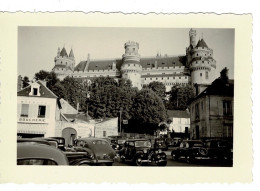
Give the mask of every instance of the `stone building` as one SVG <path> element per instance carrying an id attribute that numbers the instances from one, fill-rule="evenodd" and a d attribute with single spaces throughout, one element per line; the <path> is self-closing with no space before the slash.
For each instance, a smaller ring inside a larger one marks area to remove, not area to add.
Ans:
<path id="1" fill-rule="evenodd" d="M 191 113 L 190 111 L 191 127 L 191 138 L 195 139 L 206 138 L 224 138 L 233 138 L 233 125 L 234 103 L 234 80 L 229 80 L 227 74 L 227 70 L 226 68 L 221 72 L 221 76 L 217 79 L 203 91 L 195 97 L 192 101 L 190 105 Z"/>
<path id="2" fill-rule="evenodd" d="M 156 56 L 146 57 L 142 57 L 138 52 L 140 47 L 138 42 L 129 41 L 124 44 L 124 53 L 121 58 L 101 60 L 91 60 L 89 53 L 87 60 L 81 62 L 74 67 L 75 61 L 73 52 L 71 49 L 69 56 L 64 47 L 60 53 L 60 49 L 58 49 L 58 53 L 55 59 L 55 65 L 52 71 L 54 71 L 61 80 L 68 76 L 73 76 L 74 78 L 85 79 L 92 79 L 96 77 L 110 77 L 118 79 L 120 78 L 131 79 L 133 86 L 139 89 L 144 85 L 148 85 L 151 81 L 158 81 L 163 83 L 166 87 L 166 91 L 169 91 L 173 85 L 177 85 L 197 84 L 201 88 L 206 87 L 202 85 L 209 85 L 215 77 L 214 74 L 216 67 L 216 62 L 213 57 L 213 50 L 209 48 L 202 37 L 197 43 L 196 36 L 196 30 L 191 29 L 189 32 L 190 43 L 186 49 L 186 54 L 175 56 L 163 55 L 157 54 Z"/>

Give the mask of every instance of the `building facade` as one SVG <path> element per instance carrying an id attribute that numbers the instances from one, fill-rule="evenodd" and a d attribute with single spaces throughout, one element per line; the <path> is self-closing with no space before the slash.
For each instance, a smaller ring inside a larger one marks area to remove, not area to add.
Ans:
<path id="1" fill-rule="evenodd" d="M 185 110 L 168 110 L 167 113 L 172 122 L 171 121 L 170 126 L 169 128 L 170 132 L 180 133 L 184 133 L 189 131 L 190 129 L 190 115 L 189 111 Z"/>
<path id="2" fill-rule="evenodd" d="M 117 117 L 115 118 L 108 118 L 101 121 L 97 121 L 95 125 L 95 137 L 101 138 L 105 138 L 109 136 L 117 136 L 118 134 L 118 119 Z"/>
<path id="3" fill-rule="evenodd" d="M 47 137 L 55 135 L 55 124 L 58 117 L 56 111 L 58 109 L 57 100 L 57 96 L 52 93 L 44 84 L 44 83 L 39 81 L 32 83 L 27 87 L 17 92 L 17 123 L 18 121 L 17 130 L 17 135 L 21 137 Z"/>
<path id="4" fill-rule="evenodd" d="M 191 131 L 190 131 L 192 139 L 209 138 L 233 138 L 233 124 L 234 102 L 234 81 L 230 80 L 226 77 L 222 75 L 221 77 L 217 79 L 209 86 L 207 88 L 194 98 L 190 105 L 191 113 L 190 111 L 191 127 Z"/>
<path id="5" fill-rule="evenodd" d="M 124 53 L 121 58 L 105 60 L 91 60 L 89 54 L 87 60 L 81 62 L 75 66 L 74 52 L 71 50 L 69 56 L 64 47 L 61 52 L 59 48 L 57 55 L 55 58 L 55 65 L 52 71 L 56 73 L 61 80 L 68 76 L 81 79 L 92 79 L 96 77 L 106 77 L 130 79 L 134 87 L 141 89 L 143 85 L 147 85 L 153 81 L 158 81 L 163 83 L 166 87 L 166 91 L 169 91 L 173 85 L 184 85 L 191 84 L 206 85 L 210 84 L 215 77 L 214 74 L 216 67 L 216 62 L 213 57 L 213 50 L 208 47 L 203 38 L 197 42 L 196 37 L 196 30 L 191 29 L 189 32 L 190 45 L 186 48 L 186 54 L 175 56 L 170 56 L 166 55 L 162 56 L 158 54 L 156 56 L 148 57 L 143 57 L 138 53 L 139 49 L 139 43 L 130 41 L 124 44 Z"/>

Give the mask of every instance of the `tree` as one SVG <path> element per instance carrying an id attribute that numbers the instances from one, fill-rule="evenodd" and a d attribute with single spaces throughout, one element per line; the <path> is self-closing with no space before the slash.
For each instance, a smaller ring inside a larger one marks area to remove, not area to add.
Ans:
<path id="1" fill-rule="evenodd" d="M 142 133 L 153 133 L 158 128 L 158 124 L 163 121 L 166 121 L 166 110 L 162 101 L 160 97 L 153 91 L 149 89 L 144 89 L 142 90 L 136 94 L 132 107 L 131 111 L 132 117 L 132 126 L 136 127 L 134 131 Z"/>
<path id="2" fill-rule="evenodd" d="M 61 89 L 61 84 L 57 85 L 55 84 L 61 81 L 59 80 L 54 72 L 49 72 L 42 70 L 39 71 L 39 72 L 35 74 L 34 78 L 37 80 L 42 80 L 46 81 L 46 86 L 57 95 L 58 97 L 62 97 L 62 96 L 58 94 L 58 95 L 56 94 L 58 93 L 62 93 L 60 92 L 62 88 Z M 59 91 L 57 91 L 57 88 L 59 88 Z"/>
<path id="3" fill-rule="evenodd" d="M 131 119 L 130 111 L 133 101 L 135 95 L 137 91 L 137 88 L 132 88 L 131 81 L 123 79 L 118 80 L 118 83 L 115 79 L 107 77 L 100 77 L 96 78 L 92 81 L 90 93 L 90 97 L 85 103 L 84 110 L 89 109 L 89 113 L 92 117 L 96 118 L 113 117 L 119 117 L 120 108 L 124 109 L 123 110 L 122 115 L 122 119 Z"/>
<path id="4" fill-rule="evenodd" d="M 64 99 L 68 101 L 74 108 L 77 108 L 77 104 L 79 103 L 80 93 L 80 83 L 72 77 L 67 76 L 62 82 L 61 80 L 61 84 L 64 88 Z"/>
<path id="5" fill-rule="evenodd" d="M 147 87 L 155 92 L 162 100 L 163 101 L 165 101 L 166 93 L 166 88 L 165 86 L 162 82 L 154 81 L 150 83 L 149 83 Z"/>
<path id="6" fill-rule="evenodd" d="M 175 87 L 174 85 L 169 93 L 169 100 L 167 105 L 167 109 L 182 110 L 186 109 L 188 106 L 188 102 L 194 97 L 194 93 L 193 89 L 191 85 L 181 86 L 175 85 Z"/>
<path id="7" fill-rule="evenodd" d="M 24 88 L 28 86 L 29 84 L 29 78 L 26 76 L 24 76 L 22 80 L 22 88 Z"/>

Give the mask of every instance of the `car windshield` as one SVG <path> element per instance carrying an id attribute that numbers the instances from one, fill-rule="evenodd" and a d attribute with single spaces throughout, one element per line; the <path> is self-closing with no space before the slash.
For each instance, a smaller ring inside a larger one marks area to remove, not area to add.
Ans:
<path id="1" fill-rule="evenodd" d="M 136 147 L 151 147 L 151 142 L 149 141 L 136 141 L 135 144 Z"/>

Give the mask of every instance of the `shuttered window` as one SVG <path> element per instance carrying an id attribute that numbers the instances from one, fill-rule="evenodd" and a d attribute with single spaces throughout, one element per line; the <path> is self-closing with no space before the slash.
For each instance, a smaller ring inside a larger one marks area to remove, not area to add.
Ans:
<path id="1" fill-rule="evenodd" d="M 29 104 L 22 104 L 21 111 L 21 117 L 28 117 L 29 111 Z"/>

